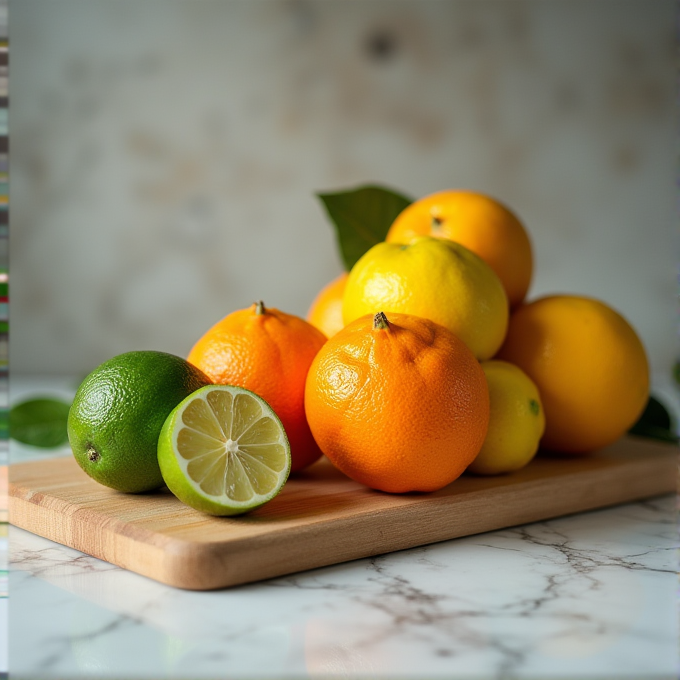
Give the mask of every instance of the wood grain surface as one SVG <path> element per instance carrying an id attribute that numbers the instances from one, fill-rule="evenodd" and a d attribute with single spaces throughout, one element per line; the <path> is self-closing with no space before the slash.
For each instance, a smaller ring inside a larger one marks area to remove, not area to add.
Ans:
<path id="1" fill-rule="evenodd" d="M 629 436 L 596 454 L 574 458 L 539 456 L 520 472 L 494 477 L 464 476 L 436 493 L 395 495 L 373 491 L 348 479 L 323 460 L 289 479 L 280 495 L 267 505 L 247 515 L 235 518 L 214 518 L 188 508 L 166 490 L 148 494 L 133 495 L 116 492 L 91 481 L 70 456 L 9 466 L 9 517 L 12 524 L 130 570 L 176 587 L 201 590 L 222 588 L 373 555 L 588 510 L 675 491 L 678 447 Z"/>

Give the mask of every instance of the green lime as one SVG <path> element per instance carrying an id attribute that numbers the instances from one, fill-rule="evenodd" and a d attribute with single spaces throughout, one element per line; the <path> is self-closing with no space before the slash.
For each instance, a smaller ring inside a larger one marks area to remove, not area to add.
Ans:
<path id="1" fill-rule="evenodd" d="M 199 388 L 212 382 L 202 371 L 178 356 L 156 351 L 136 351 L 119 355 L 103 363 L 86 377 L 78 389 L 70 409 L 67 426 L 69 439 L 76 460 L 82 469 L 97 482 L 120 491 L 131 492 L 149 491 L 164 485 L 157 459 L 157 446 L 159 433 L 168 414 L 186 397 Z"/>
<path id="2" fill-rule="evenodd" d="M 279 419 L 267 402 L 257 395 L 245 389 L 229 385 L 211 385 L 197 390 L 178 405 L 167 418 L 158 441 L 158 459 L 163 477 L 168 488 L 182 501 L 195 509 L 214 515 L 235 515 L 247 512 L 263 505 L 276 496 L 287 480 L 291 463 L 290 448 L 285 431 Z"/>

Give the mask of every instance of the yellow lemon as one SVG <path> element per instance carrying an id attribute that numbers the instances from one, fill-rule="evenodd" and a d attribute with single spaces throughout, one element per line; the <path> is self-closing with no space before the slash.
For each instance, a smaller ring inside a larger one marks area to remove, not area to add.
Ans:
<path id="1" fill-rule="evenodd" d="M 533 381 L 519 367 L 504 361 L 493 360 L 481 363 L 487 380 L 490 402 L 490 417 L 488 430 L 482 449 L 467 470 L 476 474 L 489 475 L 511 472 L 525 466 L 535 455 L 545 428 L 545 417 L 538 389 Z"/>
<path id="2" fill-rule="evenodd" d="M 503 344 L 508 324 L 508 301 L 502 282 L 487 263 L 465 247 L 452 241 L 430 237 L 418 237 L 408 244 L 400 244 L 383 242 L 374 246 L 357 261 L 349 275 L 343 300 L 343 316 L 345 325 L 366 314 L 374 314 L 378 311 L 409 314 L 429 319 L 446 327 L 461 339 L 479 360 L 490 359 Z"/>

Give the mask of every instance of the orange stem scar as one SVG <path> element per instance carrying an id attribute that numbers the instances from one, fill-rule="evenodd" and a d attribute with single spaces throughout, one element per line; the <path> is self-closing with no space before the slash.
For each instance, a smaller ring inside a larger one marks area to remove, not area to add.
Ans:
<path id="1" fill-rule="evenodd" d="M 385 330 L 389 329 L 389 323 L 385 314 L 382 311 L 375 314 L 373 322 L 373 330 Z"/>

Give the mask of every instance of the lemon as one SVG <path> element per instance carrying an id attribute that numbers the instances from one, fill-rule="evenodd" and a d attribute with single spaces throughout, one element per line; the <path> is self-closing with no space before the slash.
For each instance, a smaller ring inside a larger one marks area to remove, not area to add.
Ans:
<path id="1" fill-rule="evenodd" d="M 285 431 L 277 415 L 264 399 L 246 389 L 229 385 L 210 385 L 198 390 L 179 404 L 168 417 L 162 429 L 158 442 L 158 459 L 163 477 L 169 489 L 182 501 L 195 509 L 214 515 L 233 515 L 245 513 L 266 503 L 277 495 L 287 480 L 291 464 L 290 448 Z"/>
<path id="2" fill-rule="evenodd" d="M 75 459 L 83 470 L 97 482 L 123 492 L 140 492 L 152 490 L 164 485 L 156 455 L 158 437 L 164 422 L 174 407 L 193 391 L 212 382 L 203 372 L 185 360 L 175 355 L 154 351 L 136 351 L 119 355 L 103 363 L 89 374 L 79 386 L 69 411 L 67 426 L 69 440 Z"/>
<path id="3" fill-rule="evenodd" d="M 463 246 L 452 241 L 430 237 L 418 237 L 409 244 L 381 243 L 374 246 L 359 259 L 349 274 L 343 301 L 343 316 L 345 325 L 366 314 L 374 314 L 378 311 L 404 313 L 427 318 L 448 328 L 470 348 L 477 359 L 489 359 L 496 353 L 504 340 L 508 324 L 508 299 L 500 279 L 486 262 Z"/>
<path id="4" fill-rule="evenodd" d="M 490 400 L 490 419 L 486 438 L 480 452 L 467 470 L 477 474 L 490 475 L 510 472 L 521 468 L 530 462 L 538 450 L 539 442 L 545 428 L 545 417 L 538 389 L 532 380 L 518 367 L 505 361 L 494 360 L 481 363 L 487 380 Z"/>

